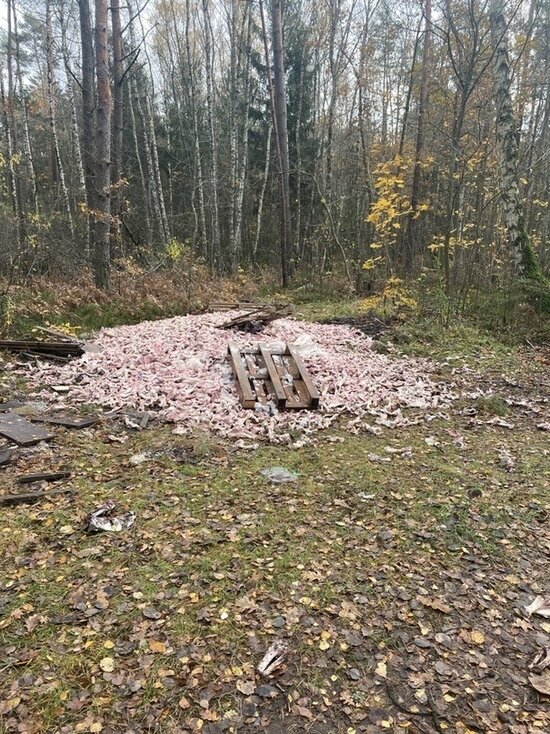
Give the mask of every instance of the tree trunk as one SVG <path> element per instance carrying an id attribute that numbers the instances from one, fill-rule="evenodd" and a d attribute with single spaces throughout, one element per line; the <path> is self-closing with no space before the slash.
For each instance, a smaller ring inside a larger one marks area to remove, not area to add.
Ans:
<path id="1" fill-rule="evenodd" d="M 271 8 L 272 14 L 273 74 L 275 116 L 277 121 L 278 152 L 279 156 L 281 179 L 280 183 L 281 197 L 281 264 L 282 284 L 285 289 L 289 283 L 290 219 L 289 159 L 285 81 L 284 68 L 281 0 L 272 0 Z"/>
<path id="2" fill-rule="evenodd" d="M 211 267 L 215 269 L 216 265 L 220 258 L 221 241 L 219 219 L 218 178 L 218 146 L 216 138 L 214 122 L 214 93 L 212 47 L 212 31 L 208 6 L 208 0 L 202 0 L 204 27 L 205 60 L 206 72 L 206 103 L 210 150 L 210 183 L 211 205 L 211 236 L 210 259 Z"/>
<path id="3" fill-rule="evenodd" d="M 7 99 L 7 128 L 6 132 L 8 141 L 8 169 L 10 173 L 10 185 L 13 209 L 17 222 L 18 241 L 19 251 L 26 244 L 27 238 L 26 219 L 20 180 L 17 169 L 18 138 L 15 114 L 15 91 L 13 73 L 13 46 L 12 15 L 14 11 L 14 0 L 8 0 L 7 7 L 7 75 L 8 80 Z"/>
<path id="4" fill-rule="evenodd" d="M 493 57 L 493 75 L 496 117 L 496 139 L 500 160 L 500 183 L 502 204 L 514 268 L 517 275 L 540 286 L 538 296 L 545 310 L 550 310 L 550 290 L 548 284 L 537 263 L 525 225 L 522 204 L 519 191 L 517 125 L 515 120 L 510 88 L 510 67 L 508 51 L 507 26 L 504 14 L 504 0 L 491 0 L 490 10 L 491 32 L 494 52 Z"/>
<path id="5" fill-rule="evenodd" d="M 94 79 L 94 59 L 93 40 L 90 11 L 89 0 L 78 0 L 80 25 L 82 77 L 81 83 L 82 95 L 82 146 L 83 162 L 87 202 L 87 224 L 89 247 L 91 248 L 92 213 L 95 209 L 94 184 L 94 149 L 95 145 L 94 132 L 94 112 L 95 102 Z"/>
<path id="6" fill-rule="evenodd" d="M 431 26 L 431 13 L 432 5 L 431 0 L 425 0 L 424 14 L 425 18 L 425 29 L 424 34 L 420 93 L 415 150 L 415 157 L 410 204 L 411 211 L 407 223 L 407 249 L 405 255 L 405 261 L 408 267 L 412 266 L 419 249 L 417 238 L 418 207 L 420 203 L 422 186 L 421 173 L 421 158 L 424 146 L 424 131 L 425 117 L 428 101 L 428 76 L 430 60 Z"/>
<path id="7" fill-rule="evenodd" d="M 113 99 L 112 122 L 111 185 L 111 223 L 110 230 L 111 248 L 116 248 L 118 254 L 120 247 L 120 237 L 122 210 L 122 173 L 124 94 L 123 83 L 124 79 L 123 66 L 123 50 L 120 11 L 120 0 L 111 0 L 110 4 L 111 8 L 113 59 L 113 74 L 112 95 Z"/>
<path id="8" fill-rule="evenodd" d="M 266 153 L 264 171 L 262 186 L 258 202 L 258 207 L 256 223 L 256 232 L 252 255 L 252 262 L 256 262 L 258 247 L 260 238 L 262 219 L 263 207 L 269 174 L 271 154 L 271 141 L 273 126 L 270 122 L 268 129 L 266 147 Z"/>
<path id="9" fill-rule="evenodd" d="M 46 4 L 46 32 L 47 90 L 49 122 L 57 174 L 59 178 L 60 187 L 67 214 L 71 237 L 74 238 L 74 230 L 70 200 L 65 178 L 64 169 L 61 157 L 57 128 L 55 98 L 55 74 L 53 48 L 53 40 L 51 16 L 51 5 L 50 0 Z"/>
<path id="10" fill-rule="evenodd" d="M 109 75 L 108 32 L 108 0 L 95 0 L 95 43 L 97 90 L 94 193 L 96 204 L 93 214 L 93 229 L 94 269 L 96 286 L 102 289 L 108 289 L 110 284 L 110 244 L 109 240 L 110 220 L 110 152 L 111 124 L 111 89 Z"/>
<path id="11" fill-rule="evenodd" d="M 192 53 L 191 54 L 190 0 L 186 0 L 186 15 L 185 38 L 186 58 L 187 60 L 191 103 L 192 111 L 196 177 L 199 202 L 199 215 L 202 243 L 203 255 L 206 259 L 208 255 L 207 248 L 207 234 L 206 219 L 202 155 L 200 146 L 199 123 L 197 104 L 197 94 Z M 174 9 L 172 4 L 172 12 L 174 15 Z"/>

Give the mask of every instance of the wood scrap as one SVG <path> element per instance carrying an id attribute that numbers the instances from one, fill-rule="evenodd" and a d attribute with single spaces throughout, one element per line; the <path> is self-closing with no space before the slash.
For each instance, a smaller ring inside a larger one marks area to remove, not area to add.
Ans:
<path id="1" fill-rule="evenodd" d="M 213 302 L 208 305 L 208 311 L 228 311 L 232 310 L 245 311 L 255 311 L 270 308 L 274 308 L 277 310 L 289 305 L 288 303 L 248 302 L 250 301 L 239 301 L 235 302 Z"/>
<path id="2" fill-rule="evenodd" d="M 233 341 L 228 343 L 228 358 L 236 379 L 238 393 L 241 404 L 244 408 L 255 408 L 257 404 L 271 406 L 280 410 L 291 409 L 315 409 L 319 407 L 320 396 L 299 354 L 289 344 L 282 350 L 274 350 L 262 345 L 256 348 L 239 349 Z"/>
<path id="3" fill-rule="evenodd" d="M 63 494 L 71 494 L 75 492 L 75 489 L 71 487 L 62 487 L 44 491 L 20 493 L 0 496 L 0 506 L 13 506 L 21 504 L 31 504 L 43 500 L 48 500 L 55 496 Z"/>
<path id="4" fill-rule="evenodd" d="M 43 357 L 53 356 L 71 358 L 81 356 L 84 352 L 82 344 L 76 341 L 43 341 L 35 339 L 25 339 L 23 340 L 0 340 L 0 350 L 10 351 L 16 353 L 30 353 L 34 356 L 39 355 Z"/>
<path id="5" fill-rule="evenodd" d="M 9 411 L 15 408 L 21 407 L 25 405 L 25 401 L 13 399 L 15 400 L 10 400 L 0 404 L 0 413 Z"/>
<path id="6" fill-rule="evenodd" d="M 29 446 L 40 442 L 52 439 L 54 436 L 43 428 L 34 424 L 18 415 L 10 412 L 0 414 L 0 434 L 22 446 Z"/>
<path id="7" fill-rule="evenodd" d="M 55 354 L 48 354 L 36 352 L 28 351 L 23 352 L 19 352 L 19 356 L 31 359 L 37 360 L 42 359 L 46 359 L 58 362 L 69 362 L 71 359 L 71 357 L 60 356 Z"/>
<path id="8" fill-rule="evenodd" d="M 69 428 L 82 429 L 94 425 L 99 421 L 99 417 L 95 415 L 84 416 L 72 415 L 56 415 L 44 414 L 37 416 L 31 416 L 30 420 L 34 422 L 40 422 L 63 426 Z"/>
<path id="9" fill-rule="evenodd" d="M 11 460 L 11 458 L 12 452 L 10 448 L 6 447 L 2 447 L 0 450 L 0 467 L 7 465 Z"/>
<path id="10" fill-rule="evenodd" d="M 227 329 L 238 328 L 244 330 L 248 328 L 261 327 L 277 319 L 286 317 L 292 314 L 294 307 L 290 304 L 279 305 L 279 304 L 275 306 L 261 306 L 254 310 L 249 310 L 245 313 L 241 314 L 218 326 L 221 329 Z"/>
<path id="11" fill-rule="evenodd" d="M 15 481 L 20 484 L 28 484 L 40 481 L 53 482 L 68 478 L 72 475 L 70 471 L 59 471 L 57 472 L 50 472 L 36 473 L 18 476 Z"/>

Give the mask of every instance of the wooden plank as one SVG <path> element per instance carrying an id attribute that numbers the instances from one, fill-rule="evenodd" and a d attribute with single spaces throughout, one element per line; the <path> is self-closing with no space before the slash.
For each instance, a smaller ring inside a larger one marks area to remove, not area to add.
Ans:
<path id="1" fill-rule="evenodd" d="M 58 471 L 60 472 L 42 473 L 37 473 L 20 476 L 16 478 L 16 482 L 20 484 L 27 484 L 39 481 L 44 481 L 53 482 L 68 478 L 72 475 L 70 471 Z"/>
<path id="2" fill-rule="evenodd" d="M 99 421 L 99 417 L 94 415 L 86 416 L 60 416 L 44 414 L 39 416 L 31 416 L 30 420 L 34 422 L 41 422 L 55 425 L 59 425 L 70 428 L 81 429 L 94 425 Z"/>
<path id="3" fill-rule="evenodd" d="M 238 348 L 234 342 L 230 341 L 228 344 L 228 352 L 229 358 L 237 383 L 241 403 L 244 408 L 253 408 L 256 402 L 256 399 L 254 394 Z"/>
<path id="4" fill-rule="evenodd" d="M 7 465 L 11 460 L 11 449 L 10 449 L 6 447 L 2 447 L 0 450 L 0 467 Z"/>
<path id="5" fill-rule="evenodd" d="M 0 340 L 0 350 L 6 350 L 16 352 L 27 352 L 55 354 L 61 356 L 79 356 L 83 354 L 83 348 L 79 343 L 73 342 L 55 342 L 51 341 L 49 342 L 30 339 L 25 340 Z"/>
<path id="6" fill-rule="evenodd" d="M 60 362 L 70 362 L 72 358 L 66 356 L 62 356 L 55 354 L 27 351 L 29 352 L 19 352 L 20 356 L 36 360 L 41 359 L 45 359 Z"/>
<path id="7" fill-rule="evenodd" d="M 0 404 L 0 412 L 7 412 L 14 408 L 22 407 L 26 402 L 19 400 L 10 400 Z"/>
<path id="8" fill-rule="evenodd" d="M 282 384 L 281 380 L 271 355 L 265 346 L 259 345 L 260 353 L 263 359 L 269 375 L 270 380 L 272 384 L 276 400 L 277 407 L 280 409 L 284 409 L 287 400 L 287 396 Z"/>
<path id="9" fill-rule="evenodd" d="M 300 374 L 300 376 L 309 394 L 310 400 L 309 404 L 311 408 L 316 408 L 319 406 L 320 396 L 300 356 L 292 346 L 288 344 L 288 353 L 293 359 Z"/>
<path id="10" fill-rule="evenodd" d="M 67 487 L 63 487 L 46 491 L 36 492 L 20 493 L 0 496 L 0 506 L 13 506 L 21 504 L 29 504 L 37 502 L 44 499 L 48 500 L 56 495 L 74 493 L 76 489 Z"/>
<path id="11" fill-rule="evenodd" d="M 37 426 L 18 415 L 9 412 L 0 414 L 0 434 L 10 439 L 23 446 L 29 446 L 37 443 L 43 440 L 46 441 L 53 438 L 53 434 L 47 432 L 44 428 Z"/>

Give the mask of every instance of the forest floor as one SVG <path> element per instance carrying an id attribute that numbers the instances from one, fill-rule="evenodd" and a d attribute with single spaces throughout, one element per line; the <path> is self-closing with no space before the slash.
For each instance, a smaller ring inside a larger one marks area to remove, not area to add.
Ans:
<path id="1" fill-rule="evenodd" d="M 407 328 L 406 351 L 470 367 L 460 372 L 465 391 L 492 387 L 492 398 L 464 397 L 456 403 L 450 420 L 356 437 L 331 429 L 332 440 L 297 449 L 265 445 L 254 452 L 235 452 L 229 444 L 200 434 L 186 439 L 155 423 L 136 433 L 116 422 L 78 431 L 59 429 L 53 444 L 20 451 L 18 461 L 0 471 L 3 492 L 12 490 L 15 474 L 68 466 L 75 495 L 47 503 L 0 509 L 0 732 L 56 733 L 91 732 L 264 732 L 268 733 L 497 732 L 524 734 L 550 732 L 550 669 L 529 668 L 541 650 L 550 647 L 550 620 L 524 611 L 537 595 L 550 595 L 550 449 L 547 432 L 539 429 L 548 393 L 549 352 L 541 347 L 510 347 L 472 330 L 434 333 L 414 324 Z M 89 535 L 81 531 L 87 513 L 110 498 L 138 515 L 136 523 L 124 532 Z M 289 647 L 282 670 L 263 679 L 255 668 L 273 641 L 281 640 Z M 297 482 L 273 486 L 259 472 L 276 464 L 298 472 Z M 310 306 L 308 317 L 329 316 L 327 309 Z M 136 466 L 129 459 L 145 451 L 148 459 Z M 0 399 L 15 397 L 4 390 L 0 372 Z"/>

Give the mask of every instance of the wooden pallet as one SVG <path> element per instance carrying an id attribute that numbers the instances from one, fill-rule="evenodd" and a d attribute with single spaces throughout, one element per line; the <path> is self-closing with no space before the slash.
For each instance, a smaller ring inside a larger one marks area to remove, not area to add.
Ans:
<path id="1" fill-rule="evenodd" d="M 289 345 L 285 345 L 285 349 L 281 351 L 269 349 L 266 345 L 259 345 L 255 348 L 241 349 L 232 340 L 228 345 L 228 358 L 236 379 L 240 402 L 244 408 L 253 409 L 257 403 L 264 404 L 273 403 L 279 410 L 292 409 L 315 409 L 319 407 L 320 396 L 299 354 Z"/>

